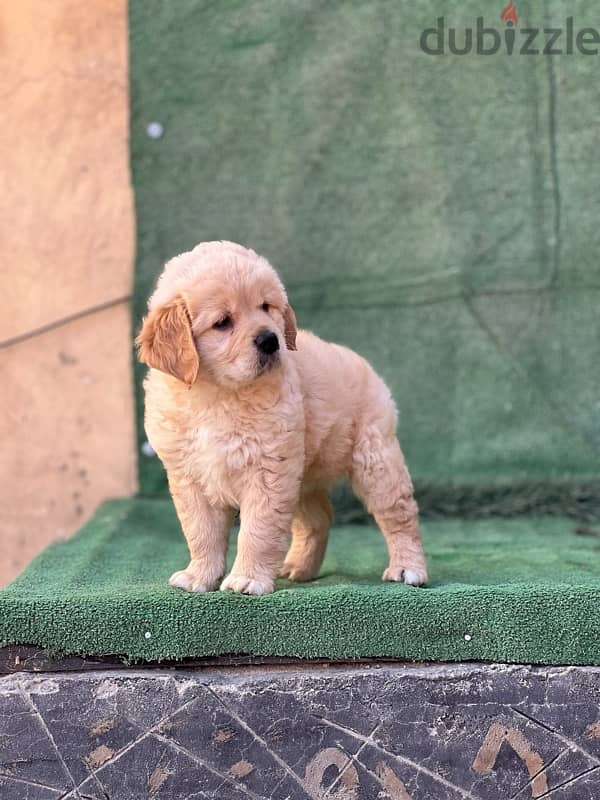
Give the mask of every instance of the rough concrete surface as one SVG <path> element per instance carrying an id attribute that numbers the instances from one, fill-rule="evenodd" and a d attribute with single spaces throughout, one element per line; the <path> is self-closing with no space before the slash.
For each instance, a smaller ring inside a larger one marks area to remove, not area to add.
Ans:
<path id="1" fill-rule="evenodd" d="M 0 428 L 2 439 L 0 505 L 0 585 L 9 580 L 47 543 L 76 530 L 105 497 L 132 494 L 136 487 L 131 378 L 131 342 L 128 300 L 132 283 L 134 223 L 128 147 L 127 3 L 123 0 L 83 4 L 68 0 L 46 3 L 25 0 L 1 5 L 0 91 L 6 122 L 0 129 L 0 216 L 3 221 L 0 243 L 0 375 L 2 391 Z"/>
<path id="2" fill-rule="evenodd" d="M 0 251 L 3 265 L 13 268 L 0 270 L 3 312 L 0 316 L 0 342 L 87 308 L 127 295 L 131 289 L 133 245 L 132 191 L 129 183 L 127 37 L 127 4 L 122 0 L 83 4 L 70 0 L 41 4 L 35 0 L 17 2 L 3 4 L 0 16 L 2 47 L 0 54 L 0 88 L 4 110 L 11 122 L 0 127 L 0 168 L 3 190 L 0 196 L 0 216 L 4 221 Z"/>
<path id="3" fill-rule="evenodd" d="M 242 798 L 265 799 L 326 798 L 414 800 L 490 800 L 552 797 L 556 800 L 593 800 L 600 795 L 600 670 L 595 668 L 533 668 L 522 666 L 461 664 L 428 666 L 416 665 L 274 667 L 170 671 L 159 670 L 6 676 L 0 680 L 0 794 L 3 800 L 177 798 Z"/>
<path id="4" fill-rule="evenodd" d="M 128 333 L 130 328 L 129 309 L 124 305 L 99 312 L 93 319 L 80 319 L 0 351 L 0 380 L 3 412 L 0 416 L 0 473 L 3 477 L 0 493 L 0 534 L 3 544 L 3 555 L 0 559 L 0 584 L 14 575 L 47 543 L 64 538 L 88 519 L 104 498 L 133 493 L 136 484 L 133 406 L 131 395 L 131 359 Z"/>

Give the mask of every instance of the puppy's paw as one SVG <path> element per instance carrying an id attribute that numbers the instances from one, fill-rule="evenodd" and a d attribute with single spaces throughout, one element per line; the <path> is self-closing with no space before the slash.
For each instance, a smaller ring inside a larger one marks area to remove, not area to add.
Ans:
<path id="1" fill-rule="evenodd" d="M 428 579 L 427 572 L 425 567 L 415 567 L 411 568 L 399 566 L 389 566 L 384 572 L 382 576 L 382 581 L 402 582 L 408 585 L 417 586 L 422 586 L 428 583 Z"/>
<path id="2" fill-rule="evenodd" d="M 238 575 L 232 573 L 223 580 L 220 587 L 222 591 L 226 590 L 251 595 L 265 595 L 273 592 L 274 588 L 273 581 L 258 580 L 247 577 L 243 575 Z"/>
<path id="3" fill-rule="evenodd" d="M 169 580 L 171 586 L 191 592 L 206 592 L 215 590 L 218 588 L 220 577 L 213 578 L 195 565 L 192 561 L 189 566 L 184 570 L 178 571 L 172 574 Z"/>
<path id="4" fill-rule="evenodd" d="M 311 565 L 301 564 L 297 564 L 291 561 L 289 563 L 286 559 L 279 573 L 280 576 L 287 578 L 292 581 L 301 582 L 311 581 L 317 577 L 319 572 L 319 566 L 315 567 Z"/>

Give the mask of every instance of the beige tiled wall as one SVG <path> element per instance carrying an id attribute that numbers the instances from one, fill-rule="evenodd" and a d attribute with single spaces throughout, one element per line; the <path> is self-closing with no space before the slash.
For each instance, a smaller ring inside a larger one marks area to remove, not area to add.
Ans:
<path id="1" fill-rule="evenodd" d="M 128 302 L 132 284 L 134 229 L 128 158 L 127 10 L 125 0 L 84 3 L 73 0 L 23 0 L 0 7 L 0 94 L 3 99 L 3 122 L 0 128 L 0 432 L 0 584 L 10 579 L 47 543 L 67 536 L 85 521 L 104 497 L 132 494 L 136 488 L 131 362 L 131 337 Z"/>

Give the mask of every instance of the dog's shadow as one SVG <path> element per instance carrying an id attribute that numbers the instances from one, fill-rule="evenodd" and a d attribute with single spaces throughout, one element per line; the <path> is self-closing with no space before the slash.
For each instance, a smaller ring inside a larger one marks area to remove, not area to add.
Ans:
<path id="1" fill-rule="evenodd" d="M 297 590 L 314 590 L 332 587 L 347 587 L 358 586 L 362 587 L 385 586 L 391 587 L 396 586 L 410 588 L 401 583 L 383 582 L 380 573 L 367 574 L 363 572 L 351 570 L 337 571 L 333 569 L 324 569 L 315 579 L 308 581 L 292 581 L 286 578 L 277 578 L 276 589 Z"/>

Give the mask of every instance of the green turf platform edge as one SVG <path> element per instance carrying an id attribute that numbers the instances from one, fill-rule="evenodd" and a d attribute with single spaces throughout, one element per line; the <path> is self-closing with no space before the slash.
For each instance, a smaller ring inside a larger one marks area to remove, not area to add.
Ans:
<path id="1" fill-rule="evenodd" d="M 425 590 L 413 604 L 414 616 L 422 619 L 407 630 L 402 627 L 403 610 L 396 594 L 383 591 L 376 596 L 363 587 L 354 587 L 352 605 L 345 586 L 307 608 L 294 608 L 283 602 L 239 596 L 228 608 L 228 619 L 220 619 L 217 606 L 207 607 L 201 637 L 190 627 L 180 629 L 176 646 L 164 647 L 164 641 L 171 638 L 179 604 L 188 599 L 174 596 L 152 603 L 140 597 L 125 610 L 116 611 L 112 600 L 104 598 L 87 607 L 75 598 L 66 597 L 48 608 L 42 600 L 0 599 L 3 621 L 0 626 L 1 645 L 31 644 L 61 655 L 118 655 L 131 662 L 181 659 L 220 655 L 284 656 L 309 659 L 393 658 L 412 661 L 488 661 L 510 663 L 600 665 L 600 644 L 590 644 L 598 635 L 597 613 L 600 591 L 581 586 L 541 590 L 535 586 L 521 593 L 518 604 L 510 587 L 499 587 L 479 595 L 477 608 L 459 606 L 440 623 L 434 640 L 430 632 L 430 604 Z M 551 612 L 562 602 L 578 608 L 566 628 L 562 616 Z M 65 642 L 65 619 L 80 625 L 75 644 Z M 516 641 L 510 637 L 515 626 L 529 628 L 530 636 Z M 489 621 L 506 631 L 506 638 L 489 634 Z M 466 604 L 472 597 L 472 590 L 462 590 Z M 277 644 L 273 640 L 273 629 L 277 630 Z M 384 647 L 381 641 L 382 631 L 387 639 Z M 461 600 L 461 590 L 456 590 L 456 599 Z"/>
<path id="2" fill-rule="evenodd" d="M 154 503 L 158 509 L 160 501 L 131 500 L 104 504 L 92 521 L 69 542 L 49 546 L 13 585 L 0 593 L 0 641 L 3 645 L 32 644 L 58 654 L 117 655 L 134 662 L 234 654 L 341 659 L 385 657 L 419 661 L 455 661 L 476 660 L 519 663 L 600 665 L 600 585 L 594 581 L 577 583 L 472 585 L 457 583 L 445 585 L 442 599 L 438 591 L 387 584 L 342 583 L 327 586 L 325 591 L 281 589 L 269 596 L 256 598 L 216 592 L 200 596 L 174 590 L 160 582 L 160 589 L 149 594 L 147 589 L 134 587 L 124 596 L 110 596 L 90 585 L 85 593 L 66 588 L 52 596 L 44 593 L 45 574 L 52 580 L 52 568 L 80 546 L 85 536 L 95 548 L 98 542 L 90 538 L 108 509 L 113 521 L 104 523 L 103 537 L 126 536 L 128 519 L 138 518 L 145 502 L 145 513 L 151 515 Z"/>

